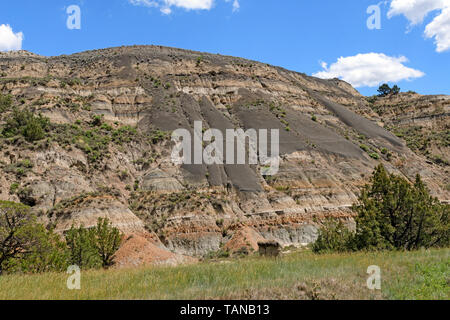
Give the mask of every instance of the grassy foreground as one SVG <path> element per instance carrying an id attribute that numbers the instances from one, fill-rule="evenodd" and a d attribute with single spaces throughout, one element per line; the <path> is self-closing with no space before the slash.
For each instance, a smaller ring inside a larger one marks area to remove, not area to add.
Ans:
<path id="1" fill-rule="evenodd" d="M 151 267 L 124 270 L 92 271 L 81 272 L 81 290 L 68 290 L 66 286 L 67 274 L 18 275 L 0 276 L 0 299 L 198 299 L 450 299 L 450 249 L 411 252 L 394 252 L 315 255 L 308 251 L 294 252 L 277 259 L 254 257 L 235 260 L 228 260 L 175 267 Z M 378 265 L 381 269 L 381 290 L 370 291 L 365 284 L 369 276 L 366 272 L 369 265 Z"/>

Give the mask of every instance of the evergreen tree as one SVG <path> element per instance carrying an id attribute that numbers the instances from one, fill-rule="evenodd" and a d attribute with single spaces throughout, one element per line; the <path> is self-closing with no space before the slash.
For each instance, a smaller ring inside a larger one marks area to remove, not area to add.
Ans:
<path id="1" fill-rule="evenodd" d="M 356 218 L 356 232 L 354 242 L 357 249 L 403 249 L 410 250 L 422 247 L 447 246 L 450 228 L 448 216 L 450 206 L 440 203 L 438 199 L 432 197 L 418 174 L 415 184 L 411 185 L 406 179 L 387 172 L 383 165 L 379 165 L 374 172 L 370 185 L 363 188 L 358 204 L 354 205 L 354 210 L 359 214 Z"/>
<path id="2" fill-rule="evenodd" d="M 400 87 L 399 87 L 396 85 L 395 84 L 392 88 L 390 93 L 394 95 L 398 95 L 396 94 L 400 93 Z"/>
<path id="3" fill-rule="evenodd" d="M 117 228 L 113 227 L 107 218 L 99 218 L 96 226 L 92 228 L 87 229 L 82 226 L 78 228 L 72 227 L 66 234 L 66 241 L 70 251 L 70 258 L 71 264 L 77 265 L 81 268 L 87 269 L 92 268 L 96 268 L 101 266 L 105 268 L 112 266 L 114 262 L 114 255 L 119 248 L 122 240 L 122 236 L 120 232 Z"/>
<path id="4" fill-rule="evenodd" d="M 65 236 L 67 245 L 69 249 L 70 255 L 70 265 L 76 265 L 83 269 L 97 268 L 101 266 L 101 260 L 96 250 L 94 243 L 95 240 L 94 233 L 91 229 L 87 229 L 82 226 L 78 228 L 72 226 L 70 230 L 66 232 Z"/>
<path id="5" fill-rule="evenodd" d="M 450 221 L 449 216 L 450 208 L 449 204 L 441 204 L 437 198 L 432 197 L 418 174 L 413 185 L 404 178 L 387 172 L 381 163 L 375 170 L 371 179 L 371 183 L 362 188 L 358 201 L 352 208 L 359 215 L 355 218 L 356 226 L 355 234 L 350 234 L 341 223 L 325 223 L 313 248 L 314 252 L 356 250 L 412 250 L 420 248 L 441 247 L 448 247 L 450 243 Z"/>
<path id="6" fill-rule="evenodd" d="M 389 85 L 385 83 L 386 84 L 382 84 L 377 91 L 379 92 L 379 96 L 383 97 L 389 95 L 391 93 L 391 89 Z"/>
<path id="7" fill-rule="evenodd" d="M 97 251 L 102 261 L 102 266 L 105 268 L 113 265 L 114 261 L 114 256 L 115 252 L 119 249 L 121 242 L 122 237 L 119 230 L 111 225 L 108 219 L 104 218 L 99 218 L 97 225 L 95 229 L 95 239 L 94 243 Z"/>
<path id="8" fill-rule="evenodd" d="M 18 203 L 4 201 L 0 201 L 0 275 L 3 271 L 14 272 L 30 272 L 61 271 L 65 269 L 67 265 L 67 252 L 65 243 L 61 241 L 60 237 L 51 230 L 47 230 L 42 224 L 37 223 L 36 218 L 28 206 Z"/>

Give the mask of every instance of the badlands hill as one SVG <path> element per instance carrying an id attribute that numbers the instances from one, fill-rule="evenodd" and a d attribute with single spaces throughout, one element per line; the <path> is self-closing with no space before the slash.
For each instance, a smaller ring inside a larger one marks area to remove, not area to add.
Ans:
<path id="1" fill-rule="evenodd" d="M 0 94 L 11 95 L 13 106 L 20 110 L 30 110 L 49 119 L 43 139 L 29 141 L 20 135 L 0 135 L 0 199 L 22 202 L 31 206 L 44 222 L 54 225 L 61 234 L 74 224 L 95 225 L 98 217 L 108 217 L 127 237 L 117 256 L 119 265 L 136 265 L 144 263 L 179 263 L 219 250 L 238 251 L 255 250 L 259 239 L 276 240 L 285 246 L 306 244 L 314 241 L 317 228 L 316 219 L 339 217 L 351 223 L 352 213 L 350 208 L 357 198 L 359 188 L 366 183 L 374 167 L 381 162 L 392 172 L 412 180 L 420 173 L 433 194 L 443 201 L 450 200 L 449 161 L 449 96 L 424 96 L 411 92 L 383 98 L 366 98 L 345 82 L 336 79 L 324 80 L 261 63 L 243 59 L 157 46 L 133 46 L 83 52 L 67 56 L 45 57 L 22 51 L 0 54 Z M 192 129 L 194 121 L 202 121 L 205 128 L 230 129 L 279 129 L 281 161 L 278 175 L 263 177 L 257 165 L 175 165 L 171 160 L 171 131 L 180 128 Z M 0 127 L 4 127 L 14 111 L 12 107 L 1 112 Z"/>

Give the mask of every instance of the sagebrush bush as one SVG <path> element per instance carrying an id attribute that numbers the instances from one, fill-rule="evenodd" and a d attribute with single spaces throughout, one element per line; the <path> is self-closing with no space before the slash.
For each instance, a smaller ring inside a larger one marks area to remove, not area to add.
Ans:
<path id="1" fill-rule="evenodd" d="M 14 109 L 11 115 L 7 118 L 6 123 L 2 131 L 2 134 L 7 137 L 13 137 L 17 135 L 22 135 L 28 142 L 32 142 L 37 141 L 43 139 L 48 128 L 50 123 L 48 118 L 46 118 L 41 115 L 35 116 L 34 113 L 28 110 L 22 110 Z"/>
<path id="2" fill-rule="evenodd" d="M 0 93 L 0 113 L 2 113 L 8 110 L 12 107 L 12 96 L 10 95 L 4 95 Z"/>
<path id="3" fill-rule="evenodd" d="M 334 252 L 342 252 L 349 251 L 352 245 L 353 234 L 345 224 L 342 221 L 334 219 L 328 219 L 323 223 L 323 227 L 319 230 L 319 234 L 317 240 L 312 244 L 312 248 L 313 252 L 317 253 Z"/>

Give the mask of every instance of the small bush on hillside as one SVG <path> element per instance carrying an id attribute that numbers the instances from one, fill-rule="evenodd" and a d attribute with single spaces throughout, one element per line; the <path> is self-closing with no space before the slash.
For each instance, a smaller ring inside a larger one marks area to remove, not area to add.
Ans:
<path id="1" fill-rule="evenodd" d="M 22 161 L 17 161 L 17 162 L 6 166 L 3 170 L 7 173 L 11 173 L 15 174 L 17 178 L 21 178 L 27 175 L 27 174 L 33 167 L 33 163 L 28 159 L 26 159 Z"/>
<path id="2" fill-rule="evenodd" d="M 131 126 L 127 125 L 117 129 L 112 132 L 112 138 L 113 142 L 119 145 L 121 145 L 125 143 L 128 143 L 136 139 L 136 138 L 138 134 L 137 129 Z"/>
<path id="3" fill-rule="evenodd" d="M 65 124 L 63 125 L 53 125 L 52 132 L 52 136 L 59 145 L 66 147 L 74 146 L 85 153 L 90 164 L 95 164 L 108 154 L 108 149 L 111 138 L 107 135 L 107 131 L 104 131 L 100 128 L 91 128 L 86 130 L 75 125 L 69 125 Z"/>
<path id="4" fill-rule="evenodd" d="M 363 151 L 368 152 L 369 152 L 369 147 L 363 144 L 361 144 L 360 147 Z"/>
<path id="5" fill-rule="evenodd" d="M 169 137 L 170 137 L 170 134 L 167 132 L 165 132 L 160 130 L 157 130 L 153 131 L 151 138 L 152 143 L 154 144 L 158 144 L 158 143 L 163 141 Z"/>
<path id="6" fill-rule="evenodd" d="M 93 116 L 91 124 L 93 126 L 101 126 L 103 122 L 103 115 L 96 115 L 94 116 Z"/>
<path id="7" fill-rule="evenodd" d="M 366 99 L 370 104 L 374 104 L 377 100 L 379 98 L 375 95 L 368 97 Z"/>
<path id="8" fill-rule="evenodd" d="M 0 113 L 2 113 L 10 109 L 12 105 L 12 99 L 11 95 L 6 95 L 0 94 Z"/>
<path id="9" fill-rule="evenodd" d="M 22 110 L 14 109 L 12 115 L 6 120 L 6 124 L 1 133 L 6 137 L 13 137 L 17 135 L 22 135 L 28 142 L 32 142 L 40 140 L 45 137 L 45 133 L 48 128 L 50 123 L 48 118 L 43 117 L 40 115 L 36 116 L 31 112 L 27 110 Z"/>

